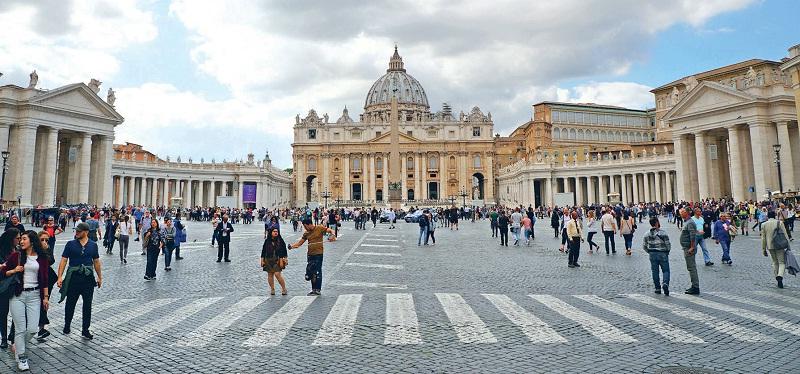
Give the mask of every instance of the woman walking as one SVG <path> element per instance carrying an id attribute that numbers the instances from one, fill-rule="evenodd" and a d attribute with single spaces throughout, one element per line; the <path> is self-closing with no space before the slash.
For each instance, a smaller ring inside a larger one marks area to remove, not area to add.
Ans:
<path id="1" fill-rule="evenodd" d="M 42 248 L 42 256 L 47 257 L 48 263 L 48 289 L 52 290 L 57 280 L 57 275 L 51 266 L 55 263 L 55 258 L 53 252 L 54 248 L 49 245 L 50 239 L 51 239 L 47 231 L 41 231 L 39 234 L 39 238 Z M 41 342 L 51 334 L 45 327 L 50 324 L 47 312 L 43 305 L 40 309 L 39 330 L 36 337 L 39 342 Z"/>
<path id="2" fill-rule="evenodd" d="M 40 308 L 49 309 L 48 270 L 49 266 L 47 256 L 42 253 L 42 248 L 37 233 L 33 231 L 26 231 L 20 238 L 20 251 L 12 253 L 7 260 L 3 276 L 8 277 L 16 276 L 19 281 L 16 285 L 10 301 L 10 306 L 13 322 L 17 329 L 12 348 L 19 370 L 24 371 L 29 370 L 28 358 L 26 346 L 32 335 L 37 332 L 39 322 Z"/>
<path id="3" fill-rule="evenodd" d="M 622 214 L 622 218 L 620 222 L 620 236 L 624 238 L 625 245 L 626 251 L 626 255 L 632 255 L 632 243 L 634 231 L 636 227 L 635 220 L 633 217 L 631 217 L 628 210 L 624 210 Z"/>
<path id="4" fill-rule="evenodd" d="M 736 233 L 738 229 L 732 224 L 729 213 L 722 213 L 719 220 L 714 223 L 713 230 L 713 237 L 715 238 L 715 242 L 721 246 L 722 250 L 722 263 L 725 264 L 732 265 L 732 261 L 730 257 L 730 245 L 732 238 L 730 234 L 731 232 Z"/>
<path id="5" fill-rule="evenodd" d="M 164 245 L 162 250 L 165 258 L 165 266 L 164 271 L 171 271 L 171 264 L 173 252 L 175 248 L 176 242 L 176 228 L 174 227 L 171 219 L 167 217 L 164 220 L 164 227 L 162 231 Z"/>
<path id="6" fill-rule="evenodd" d="M 134 229 L 133 228 L 133 224 L 130 223 L 130 219 L 128 215 L 123 215 L 117 229 L 118 234 L 119 248 L 119 254 L 120 260 L 122 264 L 127 264 L 127 256 L 130 237 L 133 236 Z"/>
<path id="7" fill-rule="evenodd" d="M 287 295 L 287 291 L 284 278 L 280 272 L 284 269 L 288 262 L 287 246 L 278 229 L 271 229 L 263 244 L 261 253 L 260 264 L 264 271 L 268 272 L 268 282 L 270 289 L 270 295 L 275 295 L 275 290 L 274 281 L 276 277 L 282 290 L 281 295 Z"/>
<path id="8" fill-rule="evenodd" d="M 595 247 L 599 250 L 599 245 L 595 243 L 592 239 L 595 234 L 599 232 L 599 224 L 596 218 L 594 209 L 587 212 L 588 221 L 587 226 L 587 240 L 589 247 L 589 254 L 592 254 L 593 252 L 592 248 Z"/>
<path id="9" fill-rule="evenodd" d="M 430 245 L 435 245 L 436 242 L 434 233 L 435 231 L 437 219 L 433 211 L 432 211 L 428 213 L 427 214 L 429 220 L 429 224 L 427 236 L 432 240 L 432 244 Z"/>
<path id="10" fill-rule="evenodd" d="M 7 268 L 2 264 L 6 264 L 11 254 L 17 251 L 19 236 L 19 231 L 15 228 L 10 228 L 0 235 L 0 271 L 5 271 Z M 13 336 L 9 336 L 8 327 L 8 316 L 10 309 L 10 298 L 0 297 L 0 348 L 4 349 L 8 348 L 9 343 L 13 343 Z M 13 335 L 14 332 L 12 327 L 11 335 Z"/>
<path id="11" fill-rule="evenodd" d="M 159 225 L 157 220 L 153 218 L 150 221 L 150 226 L 144 234 L 144 240 L 146 247 L 147 262 L 144 279 L 147 281 L 156 280 L 156 270 L 159 254 L 164 246 L 164 242 L 162 233 L 158 226 Z"/>

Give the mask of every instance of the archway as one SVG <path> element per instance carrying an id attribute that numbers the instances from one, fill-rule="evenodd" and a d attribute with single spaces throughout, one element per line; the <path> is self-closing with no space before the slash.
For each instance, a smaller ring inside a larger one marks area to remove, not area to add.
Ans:
<path id="1" fill-rule="evenodd" d="M 482 173 L 475 173 L 472 177 L 472 193 L 471 195 L 473 199 L 484 200 L 484 192 L 485 190 L 484 185 L 485 179 Z"/>
<path id="2" fill-rule="evenodd" d="M 315 187 L 316 176 L 314 175 L 309 175 L 306 179 L 306 202 L 310 202 L 313 201 L 316 196 L 316 185 Z"/>

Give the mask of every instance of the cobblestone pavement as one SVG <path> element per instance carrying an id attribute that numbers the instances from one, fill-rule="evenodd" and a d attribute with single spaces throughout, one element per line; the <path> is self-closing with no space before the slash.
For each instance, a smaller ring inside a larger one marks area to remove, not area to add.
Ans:
<path id="1" fill-rule="evenodd" d="M 52 303 L 50 337 L 45 343 L 34 343 L 29 353 L 33 373 L 251 373 L 277 370 L 291 372 L 491 372 L 558 373 L 575 372 L 652 373 L 666 367 L 683 366 L 735 373 L 797 373 L 790 363 L 797 360 L 800 347 L 800 281 L 790 276 L 783 291 L 775 287 L 769 259 L 762 257 L 758 236 L 737 237 L 732 246 L 733 266 L 720 265 L 721 249 L 711 241 L 708 245 L 717 266 L 700 266 L 701 297 L 682 295 L 689 282 L 674 226 L 666 227 L 673 239 L 671 297 L 653 294 L 647 256 L 641 249 L 626 257 L 618 236 L 618 255 L 588 254 L 584 244 L 579 269 L 570 269 L 546 220 L 539 220 L 532 246 L 502 247 L 490 235 L 488 222 L 461 222 L 461 230 L 436 229 L 436 246 L 417 246 L 417 225 L 405 223 L 390 231 L 385 224 L 355 232 L 350 222 L 344 223 L 339 241 L 325 244 L 323 296 L 316 298 L 304 296 L 310 287 L 303 279 L 306 249 L 290 251 L 289 267 L 283 272 L 288 281 L 289 296 L 269 296 L 265 273 L 257 266 L 264 226 L 258 224 L 234 226 L 231 263 L 216 263 L 216 249 L 209 247 L 211 224 L 188 223 L 189 240 L 183 247 L 184 260 L 175 262 L 171 273 L 164 273 L 162 257 L 156 282 L 143 282 L 144 257 L 132 249 L 127 266 L 120 264 L 117 255 L 102 255 L 106 284 L 95 293 L 92 342 L 83 342 L 77 333 L 63 336 L 63 304 Z M 0 372 L 14 372 L 12 356 L 0 353 Z M 639 249 L 645 228 L 637 231 L 634 247 Z M 287 228 L 287 241 L 294 241 L 300 235 Z M 60 250 L 67 237 L 57 240 Z"/>

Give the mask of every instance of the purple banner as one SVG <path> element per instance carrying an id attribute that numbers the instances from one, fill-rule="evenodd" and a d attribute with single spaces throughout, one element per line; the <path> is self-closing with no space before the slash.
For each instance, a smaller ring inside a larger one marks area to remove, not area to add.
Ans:
<path id="1" fill-rule="evenodd" d="M 242 203 L 256 203 L 257 185 L 255 184 L 250 184 L 246 183 L 243 185 L 242 198 Z"/>

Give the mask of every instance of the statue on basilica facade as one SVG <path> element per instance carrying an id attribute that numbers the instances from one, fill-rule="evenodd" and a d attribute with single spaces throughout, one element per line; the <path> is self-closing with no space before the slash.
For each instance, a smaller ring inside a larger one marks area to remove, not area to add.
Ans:
<path id="1" fill-rule="evenodd" d="M 671 93 L 671 104 L 672 106 L 677 105 L 677 104 L 680 100 L 680 95 L 679 91 L 677 87 L 673 87 L 673 89 Z"/>
<path id="2" fill-rule="evenodd" d="M 329 122 L 329 117 L 327 113 L 325 113 L 323 117 L 325 125 L 326 124 Z"/>
<path id="3" fill-rule="evenodd" d="M 297 113 L 295 118 L 296 124 L 300 124 L 300 118 L 299 113 Z"/>
<path id="4" fill-rule="evenodd" d="M 751 66 L 746 73 L 744 79 L 744 85 L 746 89 L 755 85 L 756 74 L 755 71 L 752 66 Z"/>
<path id="5" fill-rule="evenodd" d="M 95 94 L 99 93 L 100 89 L 101 88 L 99 88 L 102 83 L 102 82 L 96 79 L 92 78 L 89 83 L 88 86 Z"/>
<path id="6" fill-rule="evenodd" d="M 35 88 L 38 83 L 38 80 L 39 78 L 37 73 L 35 69 L 34 71 L 31 72 L 29 76 L 30 78 L 29 84 L 27 88 L 31 88 L 29 89 Z"/>
<path id="7" fill-rule="evenodd" d="M 116 99 L 115 92 L 112 88 L 109 88 L 107 92 L 107 100 L 106 100 L 109 105 L 113 107 Z"/>

